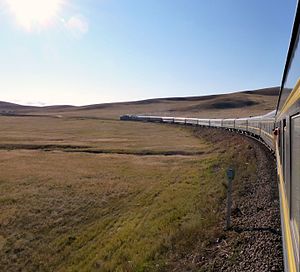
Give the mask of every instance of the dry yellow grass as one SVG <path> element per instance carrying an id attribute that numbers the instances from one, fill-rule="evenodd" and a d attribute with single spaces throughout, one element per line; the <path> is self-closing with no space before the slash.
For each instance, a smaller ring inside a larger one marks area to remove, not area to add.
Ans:
<path id="1" fill-rule="evenodd" d="M 144 123 L 82 119 L 25 117 L 0 117 L 1 130 L 0 135 L 0 191 L 0 271 L 15 271 L 19 269 L 30 271 L 122 271 L 152 270 L 163 265 L 166 252 L 173 247 L 175 237 L 183 237 L 188 233 L 198 233 L 202 229 L 203 237 L 210 235 L 205 230 L 212 226 L 217 219 L 215 213 L 219 199 L 223 197 L 222 179 L 214 180 L 214 173 L 210 171 L 219 153 L 209 154 L 210 144 L 193 136 L 192 132 L 181 127 Z M 90 150 L 103 150 L 104 154 L 87 153 Z M 164 156 L 166 151 L 182 155 Z M 114 151 L 122 150 L 123 154 L 110 154 Z M 147 151 L 151 151 L 152 156 L 147 156 Z"/>
<path id="2" fill-rule="evenodd" d="M 172 238 L 179 232 L 189 228 L 207 229 L 217 218 L 209 212 L 217 208 L 215 200 L 223 193 L 220 181 L 207 185 L 202 175 L 210 165 L 209 161 L 202 161 L 195 157 L 150 157 L 79 154 L 45 153 L 38 151 L 1 151 L 1 170 L 4 174 L 1 179 L 1 191 L 6 193 L 0 197 L 1 207 L 1 237 L 5 242 L 2 248 L 1 260 L 2 268 L 8 268 L 12 271 L 20 267 L 30 270 L 81 271 L 99 270 L 108 271 L 132 269 L 133 270 L 144 267 L 151 267 L 153 260 L 160 261 L 160 254 L 172 247 Z M 206 194 L 216 196 L 207 199 Z"/>
<path id="3" fill-rule="evenodd" d="M 61 147 L 62 148 L 75 149 L 96 150 L 109 152 L 118 151 L 124 151 L 124 153 L 149 151 L 158 152 L 166 152 L 170 151 L 179 152 L 193 152 L 202 151 L 203 147 L 201 141 L 193 136 L 181 127 L 172 127 L 170 131 L 170 126 L 136 122 L 122 122 L 117 120 L 77 119 L 71 118 L 23 117 L 0 117 L 0 124 L 1 128 L 0 135 L 0 146 L 7 148 L 8 145 L 15 146 L 20 148 L 24 145 L 41 146 L 49 146 L 53 149 Z M 177 144 L 180 140 L 180 145 Z"/>
<path id="4" fill-rule="evenodd" d="M 195 137 L 192 130 L 182 127 L 169 125 L 66 117 L 61 118 L 39 117 L 0 117 L 0 192 L 0 271 L 162 271 L 167 265 L 169 253 L 188 251 L 196 243 L 204 245 L 214 238 L 218 231 L 217 224 L 220 220 L 220 204 L 225 195 L 224 183 L 224 169 L 233 157 L 234 145 L 224 154 L 224 142 L 217 145 Z M 241 159 L 240 164 L 245 165 Z"/>

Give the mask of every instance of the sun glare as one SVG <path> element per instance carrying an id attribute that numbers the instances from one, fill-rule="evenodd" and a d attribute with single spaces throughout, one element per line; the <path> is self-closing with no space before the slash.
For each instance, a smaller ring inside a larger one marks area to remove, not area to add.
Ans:
<path id="1" fill-rule="evenodd" d="M 34 29 L 40 29 L 49 26 L 54 20 L 60 9 L 62 5 L 63 0 L 6 0 L 9 9 L 11 13 L 16 17 L 17 23 L 21 25 L 26 30 L 30 31 Z"/>

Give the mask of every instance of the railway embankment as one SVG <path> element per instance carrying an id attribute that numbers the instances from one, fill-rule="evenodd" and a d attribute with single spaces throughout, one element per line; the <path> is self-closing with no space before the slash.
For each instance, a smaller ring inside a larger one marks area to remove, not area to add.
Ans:
<path id="1" fill-rule="evenodd" d="M 225 230 L 225 215 L 226 199 L 220 204 L 221 215 L 215 238 L 207 244 L 196 244 L 190 253 L 181 258 L 176 254 L 172 256 L 172 271 L 179 271 L 192 264 L 192 270 L 197 267 L 197 271 L 242 271 L 283 271 L 283 255 L 281 241 L 280 212 L 278 190 L 276 178 L 276 167 L 274 157 L 263 145 L 252 139 L 230 132 L 218 129 L 196 128 L 194 131 L 195 135 L 211 143 L 215 149 L 224 154 L 220 156 L 220 165 L 225 163 L 221 160 L 229 160 L 226 163 L 236 168 L 236 177 L 233 182 L 233 207 L 231 217 L 232 222 L 231 229 Z"/>

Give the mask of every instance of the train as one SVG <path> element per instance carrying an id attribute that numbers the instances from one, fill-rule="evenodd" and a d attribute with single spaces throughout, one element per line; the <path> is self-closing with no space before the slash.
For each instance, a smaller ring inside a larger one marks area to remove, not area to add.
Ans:
<path id="1" fill-rule="evenodd" d="M 264 144 L 270 151 L 275 151 L 274 139 L 273 134 L 275 127 L 275 110 L 265 115 L 250 117 L 251 118 L 211 119 L 190 118 L 182 117 L 174 117 L 160 116 L 138 115 L 124 115 L 120 116 L 120 120 L 140 121 L 147 122 L 169 123 L 185 125 L 190 125 L 204 127 L 210 127 L 226 129 L 231 131 L 235 131 L 249 136 L 254 138 Z"/>
<path id="2" fill-rule="evenodd" d="M 264 115 L 245 118 L 215 119 L 209 119 L 162 116 L 140 115 L 122 115 L 120 119 L 125 120 L 164 123 L 224 129 L 239 133 L 253 138 L 265 145 L 275 154 L 277 167 L 279 195 L 280 197 L 280 207 L 284 261 L 284 267 L 285 271 L 300 272 L 300 244 L 299 240 L 300 232 L 300 132 L 300 50 L 299 46 L 300 26 L 300 5 L 298 0 L 289 48 L 281 82 L 280 90 L 276 109 Z"/>

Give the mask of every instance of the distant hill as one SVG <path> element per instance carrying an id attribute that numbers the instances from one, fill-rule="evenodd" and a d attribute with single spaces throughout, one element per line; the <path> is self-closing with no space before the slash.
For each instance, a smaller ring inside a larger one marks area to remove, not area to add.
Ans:
<path id="1" fill-rule="evenodd" d="M 264 114 L 274 109 L 277 102 L 279 91 L 279 87 L 274 87 L 249 91 L 250 90 L 226 94 L 202 96 L 182 97 L 158 98 L 137 101 L 88 105 L 79 107 L 67 105 L 63 106 L 54 106 L 40 107 L 26 106 L 5 102 L 0 102 L 0 114 L 7 114 L 24 115 L 28 114 L 33 115 L 55 115 L 73 117 L 80 117 L 114 119 L 123 114 L 142 114 L 161 115 L 195 117 L 200 117 L 204 118 L 209 117 L 213 118 L 218 117 L 243 117 L 251 115 L 255 115 Z"/>
<path id="2" fill-rule="evenodd" d="M 3 111 L 1 112 L 8 111 L 15 111 L 27 109 L 31 108 L 31 107 L 19 105 L 17 104 L 6 102 L 4 102 L 0 101 L 0 112 Z"/>
<path id="3" fill-rule="evenodd" d="M 179 97 L 159 98 L 155 98 L 143 100 L 124 102 L 107 103 L 90 105 L 79 107 L 83 109 L 88 109 L 103 108 L 122 104 L 123 105 L 144 105 L 151 104 L 169 102 L 167 101 L 176 102 L 191 102 L 209 100 L 228 96 L 234 96 L 235 94 L 239 95 L 240 94 L 261 95 L 272 96 L 278 96 L 279 92 L 279 87 L 273 87 L 269 88 L 265 88 L 256 90 L 250 90 L 238 92 L 235 92 L 227 94 L 218 94 L 214 95 L 198 96 Z"/>
<path id="4" fill-rule="evenodd" d="M 254 94 L 263 95 L 278 96 L 280 88 L 278 87 L 272 87 L 270 88 L 266 88 L 260 89 L 253 91 L 244 91 L 244 93 L 251 94 L 256 93 Z"/>

